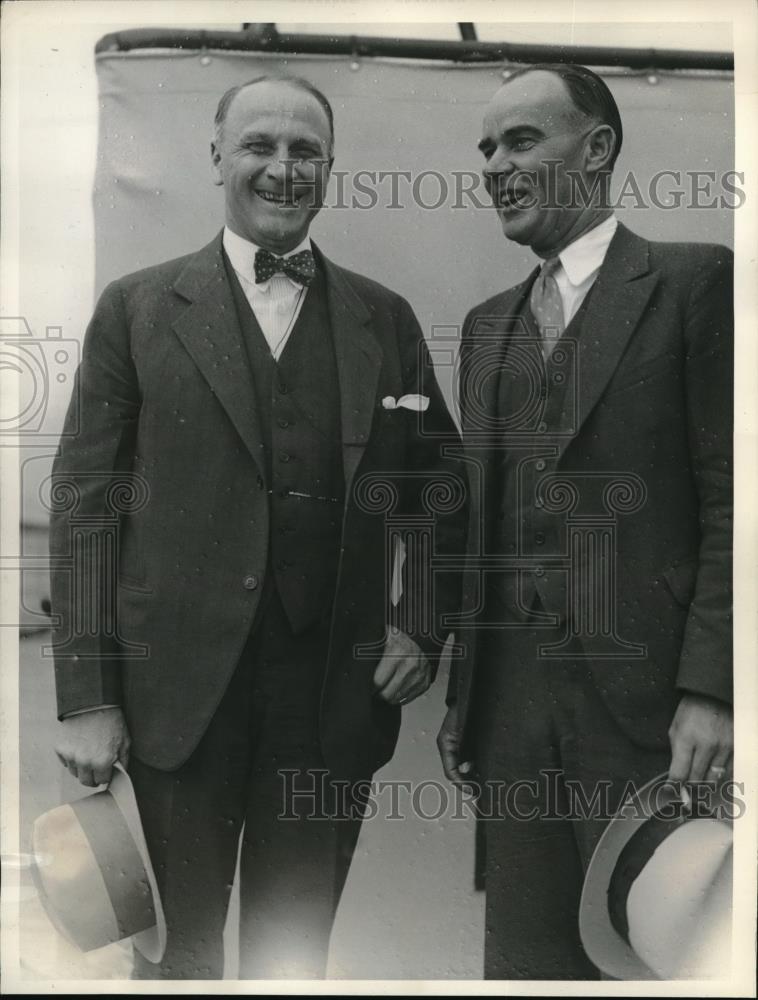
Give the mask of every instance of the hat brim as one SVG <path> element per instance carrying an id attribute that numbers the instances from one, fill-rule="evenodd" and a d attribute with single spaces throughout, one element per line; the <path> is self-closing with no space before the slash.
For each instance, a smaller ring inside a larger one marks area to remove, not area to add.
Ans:
<path id="1" fill-rule="evenodd" d="M 655 812 L 682 800 L 665 773 L 653 779 L 623 804 L 621 808 L 605 829 L 596 847 L 586 874 L 580 903 L 579 927 L 582 943 L 590 960 L 605 973 L 621 980 L 656 980 L 660 978 L 642 960 L 613 926 L 609 913 L 607 893 L 620 853 L 631 838 Z"/>
<path id="2" fill-rule="evenodd" d="M 165 917 L 162 906 L 160 894 L 143 831 L 136 799 L 130 778 L 120 763 L 115 763 L 108 789 L 119 809 L 139 851 L 150 886 L 157 923 L 152 927 L 133 935 L 131 939 L 134 945 L 147 960 L 153 963 L 160 962 L 165 951 L 167 935 Z"/>

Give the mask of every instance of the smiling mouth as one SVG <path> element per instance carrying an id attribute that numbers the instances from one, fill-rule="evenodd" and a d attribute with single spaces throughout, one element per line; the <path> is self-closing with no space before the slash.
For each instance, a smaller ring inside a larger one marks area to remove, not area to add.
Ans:
<path id="1" fill-rule="evenodd" d="M 267 203 L 283 207 L 297 207 L 300 200 L 298 197 L 268 191 L 259 189 L 256 189 L 254 193 Z"/>
<path id="2" fill-rule="evenodd" d="M 533 195 L 531 191 L 525 190 L 517 191 L 504 191 L 498 194 L 496 201 L 496 207 L 501 210 L 508 211 L 518 210 L 531 207 Z"/>

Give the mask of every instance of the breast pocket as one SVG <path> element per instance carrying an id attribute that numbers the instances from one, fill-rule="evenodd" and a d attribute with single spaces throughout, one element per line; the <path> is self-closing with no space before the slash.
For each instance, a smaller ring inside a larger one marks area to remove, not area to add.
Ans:
<path id="1" fill-rule="evenodd" d="M 377 442 L 384 451 L 401 448 L 406 440 L 411 427 L 410 420 L 417 419 L 419 414 L 397 409 L 395 410 L 382 410 L 378 420 L 375 425 L 374 436 Z"/>
<path id="2" fill-rule="evenodd" d="M 635 389 L 640 390 L 648 383 L 661 378 L 679 379 L 681 375 L 681 362 L 672 354 L 660 355 L 643 363 L 630 366 L 623 366 L 618 369 L 613 378 L 608 384 L 605 394 L 605 398 Z"/>

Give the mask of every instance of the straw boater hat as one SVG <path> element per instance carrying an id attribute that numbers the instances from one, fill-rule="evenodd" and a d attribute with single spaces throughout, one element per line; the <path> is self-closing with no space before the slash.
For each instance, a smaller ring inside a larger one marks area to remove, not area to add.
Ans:
<path id="1" fill-rule="evenodd" d="M 624 805 L 605 830 L 595 850 L 586 875 L 580 908 L 580 932 L 585 951 L 596 966 L 616 979 L 700 979 L 729 977 L 731 960 L 732 876 L 732 826 L 722 794 L 716 790 L 707 813 L 702 807 L 687 812 L 674 786 L 661 774 Z"/>
<path id="2" fill-rule="evenodd" d="M 134 944 L 149 961 L 158 962 L 163 957 L 166 941 L 166 927 L 158 889 L 149 856 L 130 779 L 120 765 L 116 765 L 108 788 L 46 812 L 34 822 L 32 834 L 32 871 L 41 902 L 58 931 L 85 952 L 131 937 Z"/>

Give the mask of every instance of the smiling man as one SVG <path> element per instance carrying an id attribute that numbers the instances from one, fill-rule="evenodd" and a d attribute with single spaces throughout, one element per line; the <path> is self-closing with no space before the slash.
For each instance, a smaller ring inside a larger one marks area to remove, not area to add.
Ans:
<path id="1" fill-rule="evenodd" d="M 211 151 L 214 180 L 224 189 L 226 224 L 214 241 L 196 253 L 125 277 L 105 289 L 86 335 L 78 381 L 54 470 L 55 481 L 77 495 L 77 512 L 108 520 L 115 489 L 126 478 L 145 498 L 120 519 L 118 539 L 118 643 L 106 626 L 76 632 L 87 597 L 63 571 L 53 573 L 53 604 L 61 619 L 56 664 L 61 760 L 85 786 L 107 781 L 116 760 L 128 764 L 162 898 L 168 932 L 165 956 L 154 966 L 135 952 L 136 978 L 219 979 L 223 973 L 222 931 L 240 850 L 240 978 L 313 978 L 325 975 L 329 934 L 359 829 L 362 798 L 350 792 L 392 756 L 403 705 L 423 693 L 432 680 L 440 645 L 432 634 L 408 634 L 390 626 L 383 517 L 359 500 L 359 481 L 376 476 L 397 491 L 399 508 L 414 514 L 431 479 L 458 474 L 452 462 L 440 459 L 442 441 L 457 439 L 415 318 L 406 301 L 374 282 L 331 263 L 310 241 L 309 228 L 322 205 L 334 151 L 333 114 L 327 98 L 304 79 L 263 77 L 226 92 L 218 105 Z M 78 537 L 68 509 L 52 517 L 52 553 L 69 554 Z M 452 512 L 437 519 L 439 550 L 461 549 L 461 514 Z M 85 575 L 111 587 L 104 545 L 81 555 Z M 383 408 L 382 400 L 406 395 L 426 398 L 423 435 L 416 410 Z M 437 588 L 438 614 L 455 605 L 455 580 L 448 576 L 449 595 Z M 410 608 L 430 598 L 407 579 L 403 599 Z M 359 657 L 359 646 L 379 650 Z"/>
<path id="2" fill-rule="evenodd" d="M 472 475 L 471 586 L 464 587 L 467 659 L 451 676 L 447 715 L 437 740 L 446 774 L 456 783 L 478 776 L 486 831 L 486 977 L 498 979 L 582 979 L 599 975 L 582 950 L 577 919 L 583 875 L 595 846 L 624 791 L 667 771 L 673 781 L 719 781 L 729 772 L 732 751 L 731 658 L 732 255 L 725 246 L 648 242 L 615 219 L 608 198 L 610 176 L 623 139 L 619 109 L 605 81 L 582 66 L 544 65 L 521 69 L 494 95 L 485 112 L 481 143 L 485 181 L 506 238 L 533 249 L 541 263 L 526 280 L 474 308 L 465 319 L 461 351 L 462 424 Z"/>

